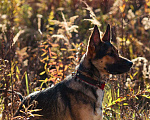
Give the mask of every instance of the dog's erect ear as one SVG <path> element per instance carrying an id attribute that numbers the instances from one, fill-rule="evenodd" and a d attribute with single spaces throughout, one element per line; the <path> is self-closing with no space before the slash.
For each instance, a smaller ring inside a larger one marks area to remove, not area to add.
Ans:
<path id="1" fill-rule="evenodd" d="M 110 25 L 108 23 L 106 31 L 102 39 L 102 41 L 106 42 L 110 42 Z"/>
<path id="2" fill-rule="evenodd" d="M 97 46 L 101 43 L 100 34 L 97 24 L 96 26 L 95 24 L 93 32 L 90 38 L 89 45 L 90 46 Z"/>
<path id="3" fill-rule="evenodd" d="M 95 25 L 94 29 L 91 35 L 88 45 L 88 56 L 89 54 L 91 58 L 93 58 L 95 54 L 95 50 L 97 46 L 99 46 L 102 41 L 101 41 L 100 37 L 100 33 L 97 25 Z"/>

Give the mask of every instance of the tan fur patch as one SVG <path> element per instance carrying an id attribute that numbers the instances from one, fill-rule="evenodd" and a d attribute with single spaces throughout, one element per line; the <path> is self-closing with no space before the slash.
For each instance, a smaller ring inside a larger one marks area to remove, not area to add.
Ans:
<path id="1" fill-rule="evenodd" d="M 115 60 L 114 58 L 107 55 L 105 56 L 101 59 L 96 60 L 92 60 L 93 65 L 98 69 L 101 74 L 107 74 L 105 75 L 110 74 L 104 69 L 106 68 L 106 64 L 112 64 L 116 61 Z"/>
<path id="2" fill-rule="evenodd" d="M 74 96 L 70 95 L 71 99 L 71 112 L 73 116 L 71 116 L 75 118 L 73 119 L 80 120 L 94 120 L 93 117 L 93 111 L 92 113 L 93 109 L 90 104 L 84 104 L 80 101 L 77 102 Z M 81 96 L 86 99 L 88 98 L 86 97 L 81 94 L 80 96 Z"/>

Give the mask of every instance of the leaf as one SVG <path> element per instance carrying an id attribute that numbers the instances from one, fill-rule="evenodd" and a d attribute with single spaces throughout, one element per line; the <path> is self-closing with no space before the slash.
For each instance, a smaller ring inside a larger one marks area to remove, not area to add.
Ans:
<path id="1" fill-rule="evenodd" d="M 45 74 L 45 71 L 44 71 L 39 74 L 41 75 Z"/>
<path id="2" fill-rule="evenodd" d="M 67 29 L 71 32 L 75 32 L 78 33 L 77 28 L 79 28 L 77 25 L 73 25 L 69 28 Z"/>
<path id="3" fill-rule="evenodd" d="M 55 34 L 50 37 L 54 38 L 58 38 L 63 39 L 66 37 L 63 35 L 59 35 Z"/>
<path id="4" fill-rule="evenodd" d="M 56 55 L 54 56 L 58 55 L 54 52 L 51 52 L 51 55 Z"/>
<path id="5" fill-rule="evenodd" d="M 45 61 L 44 60 L 40 60 L 40 62 L 45 63 Z"/>
<path id="6" fill-rule="evenodd" d="M 112 106 L 113 105 L 121 102 L 127 99 L 125 98 L 127 97 L 123 97 L 121 98 L 116 99 L 118 100 L 111 101 L 113 102 L 108 105 L 108 106 Z"/>
<path id="7" fill-rule="evenodd" d="M 46 57 L 43 59 L 44 61 L 49 59 L 48 55 L 47 57 Z"/>
<path id="8" fill-rule="evenodd" d="M 47 44 L 47 41 L 46 41 L 41 44 Z"/>
<path id="9" fill-rule="evenodd" d="M 17 74 L 16 77 L 20 82 L 19 77 Z"/>
<path id="10" fill-rule="evenodd" d="M 61 63 L 58 64 L 60 65 L 58 66 L 63 67 L 63 64 Z"/>
<path id="11" fill-rule="evenodd" d="M 29 110 L 27 111 L 33 112 L 37 111 L 41 111 L 43 109 L 32 109 L 34 110 Z"/>
<path id="12" fill-rule="evenodd" d="M 76 49 L 70 49 L 67 51 L 76 51 Z"/>
<path id="13" fill-rule="evenodd" d="M 146 95 L 140 95 L 146 98 L 150 99 L 150 96 Z"/>
<path id="14" fill-rule="evenodd" d="M 46 71 L 47 65 L 47 63 L 46 62 L 44 68 Z"/>
<path id="15" fill-rule="evenodd" d="M 45 84 L 48 80 L 48 79 L 47 77 L 44 81 Z"/>
<path id="16" fill-rule="evenodd" d="M 134 78 L 138 73 L 138 71 L 136 71 L 133 75 Z"/>
<path id="17" fill-rule="evenodd" d="M 51 21 L 54 17 L 54 11 L 52 10 L 49 15 L 48 18 L 48 22 L 52 25 L 53 25 Z"/>
<path id="18" fill-rule="evenodd" d="M 45 80 L 39 80 L 37 81 L 43 82 Z"/>
<path id="19" fill-rule="evenodd" d="M 124 103 L 122 104 L 127 106 L 128 104 L 129 103 Z"/>
<path id="20" fill-rule="evenodd" d="M 20 71 L 17 65 L 16 67 L 16 71 L 19 75 L 20 73 Z"/>
<path id="21" fill-rule="evenodd" d="M 42 116 L 44 115 L 34 114 L 32 115 L 35 116 Z"/>
<path id="22" fill-rule="evenodd" d="M 45 52 L 40 56 L 43 56 L 47 54 L 47 50 L 46 52 Z"/>
<path id="23" fill-rule="evenodd" d="M 41 49 L 42 51 L 47 52 L 45 49 Z"/>
<path id="24" fill-rule="evenodd" d="M 61 51 L 66 51 L 66 49 L 65 48 L 61 48 Z"/>
<path id="25" fill-rule="evenodd" d="M 75 58 L 74 56 L 69 56 L 68 59 Z"/>
<path id="26" fill-rule="evenodd" d="M 57 56 L 52 56 L 51 58 L 53 59 L 57 59 Z"/>
<path id="27" fill-rule="evenodd" d="M 123 14 L 126 4 L 121 5 L 123 6 L 119 6 L 120 9 Z"/>
<path id="28" fill-rule="evenodd" d="M 148 0 L 146 0 L 147 7 L 148 6 L 150 6 L 150 1 Z"/>
<path id="29" fill-rule="evenodd" d="M 72 24 L 75 20 L 76 19 L 80 16 L 77 15 L 76 16 L 70 17 L 70 21 Z"/>
<path id="30" fill-rule="evenodd" d="M 12 120 L 15 119 L 13 120 L 19 119 L 23 119 L 25 118 L 21 116 L 18 116 L 14 117 L 10 120 Z"/>
<path id="31" fill-rule="evenodd" d="M 22 107 L 25 109 L 25 105 L 23 103 Z M 21 110 L 20 109 L 20 111 L 21 111 Z"/>
<path id="32" fill-rule="evenodd" d="M 60 45 L 56 44 L 52 44 L 52 47 L 58 47 Z"/>
<path id="33" fill-rule="evenodd" d="M 47 49 L 49 45 L 45 45 L 45 49 Z"/>
<path id="34" fill-rule="evenodd" d="M 53 23 L 57 25 L 59 25 L 61 22 L 57 20 L 50 20 L 49 22 L 52 24 Z"/>
<path id="35" fill-rule="evenodd" d="M 65 65 L 64 71 L 66 71 L 68 69 L 68 65 Z"/>
<path id="36" fill-rule="evenodd" d="M 49 70 L 49 72 L 53 72 L 57 70 L 56 69 L 53 69 Z"/>
<path id="37" fill-rule="evenodd" d="M 13 39 L 12 47 L 15 43 L 16 43 L 20 35 L 26 31 L 24 30 L 20 30 L 15 36 Z"/>
<path id="38" fill-rule="evenodd" d="M 59 71 L 59 66 L 56 66 L 56 70 Z"/>
<path id="39" fill-rule="evenodd" d="M 26 83 L 27 95 L 29 95 L 29 88 L 28 79 L 27 72 L 25 72 L 25 79 Z"/>
<path id="40" fill-rule="evenodd" d="M 139 99 L 136 95 L 132 97 L 135 97 L 133 98 Z"/>
<path id="41" fill-rule="evenodd" d="M 49 65 L 56 65 L 58 63 L 56 62 L 52 62 L 52 63 L 47 64 Z"/>

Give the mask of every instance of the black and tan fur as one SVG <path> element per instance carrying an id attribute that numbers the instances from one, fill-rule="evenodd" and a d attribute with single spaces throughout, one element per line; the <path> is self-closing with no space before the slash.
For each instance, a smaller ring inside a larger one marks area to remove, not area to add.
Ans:
<path id="1" fill-rule="evenodd" d="M 36 109 L 40 109 L 42 110 L 34 113 L 42 115 L 42 117 L 32 117 L 29 119 L 50 120 L 101 120 L 102 118 L 102 102 L 103 98 L 104 90 L 94 83 L 98 81 L 100 84 L 103 80 L 104 82 L 103 76 L 106 76 L 110 74 L 119 74 L 127 72 L 131 68 L 132 64 L 132 62 L 120 56 L 119 57 L 118 50 L 111 44 L 110 39 L 110 25 L 108 25 L 105 33 L 102 39 L 100 37 L 100 33 L 97 26 L 95 26 L 93 31 L 89 39 L 88 48 L 87 46 L 87 51 L 82 58 L 79 67 L 77 68 L 77 72 L 78 73 L 73 76 L 71 75 L 64 80 L 53 87 L 45 89 L 45 90 L 32 93 L 24 99 L 19 109 L 16 114 L 16 116 L 18 115 L 22 115 L 24 114 L 19 111 L 23 108 L 22 107 L 23 104 L 27 105 L 29 99 L 30 100 L 30 104 L 33 100 L 37 101 L 37 104 Z M 80 79 L 81 75 L 83 75 L 82 79 Z"/>

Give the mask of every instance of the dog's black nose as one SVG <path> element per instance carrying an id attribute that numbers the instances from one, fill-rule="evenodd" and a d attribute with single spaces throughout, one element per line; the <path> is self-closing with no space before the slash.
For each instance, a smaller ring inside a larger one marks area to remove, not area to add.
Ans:
<path id="1" fill-rule="evenodd" d="M 128 64 L 131 68 L 133 64 L 133 62 L 129 61 L 128 61 Z"/>

